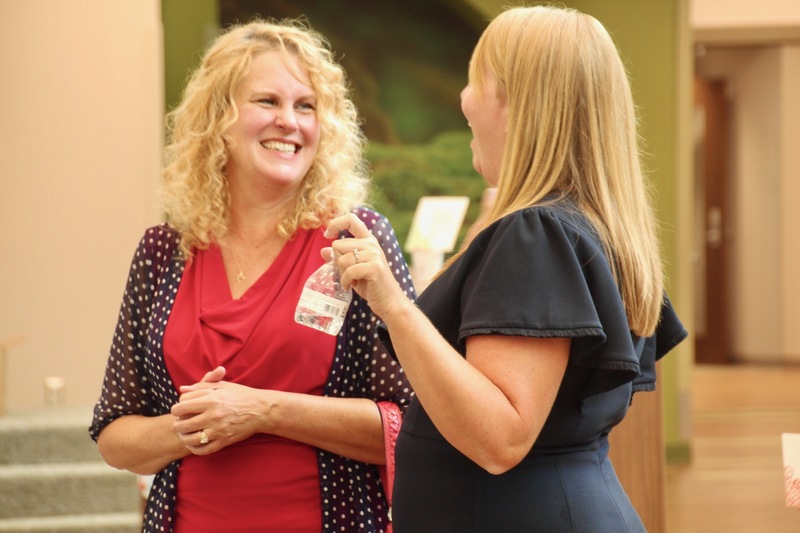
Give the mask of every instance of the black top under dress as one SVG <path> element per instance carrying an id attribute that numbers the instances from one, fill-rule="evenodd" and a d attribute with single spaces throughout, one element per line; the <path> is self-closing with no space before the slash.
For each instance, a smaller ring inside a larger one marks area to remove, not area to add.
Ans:
<path id="1" fill-rule="evenodd" d="M 644 526 L 620 484 L 608 457 L 608 434 L 625 416 L 634 392 L 655 389 L 655 362 L 688 335 L 665 296 L 657 334 L 646 339 L 631 335 L 620 294 L 598 237 L 587 220 L 565 201 L 528 208 L 505 217 L 480 232 L 464 254 L 420 295 L 416 303 L 453 347 L 464 355 L 466 337 L 485 334 L 572 338 L 570 360 L 552 411 L 531 451 L 519 465 L 502 475 L 490 475 L 446 442 L 415 397 L 406 414 L 397 444 L 393 510 L 394 533 L 619 533 L 644 531 Z"/>

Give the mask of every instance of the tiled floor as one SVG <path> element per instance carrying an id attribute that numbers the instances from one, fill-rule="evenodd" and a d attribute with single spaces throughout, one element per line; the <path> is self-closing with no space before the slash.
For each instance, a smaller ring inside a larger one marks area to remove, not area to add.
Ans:
<path id="1" fill-rule="evenodd" d="M 800 433 L 800 367 L 734 365 L 730 366 L 697 366 L 693 374 L 693 414 L 692 463 L 685 465 L 669 465 L 667 469 L 667 533 L 800 533 L 800 510 L 788 509 L 784 504 L 781 433 Z"/>

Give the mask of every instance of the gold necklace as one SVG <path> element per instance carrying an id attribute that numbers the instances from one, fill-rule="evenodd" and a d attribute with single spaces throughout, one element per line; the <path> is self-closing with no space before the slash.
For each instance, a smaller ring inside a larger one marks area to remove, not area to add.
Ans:
<path id="1" fill-rule="evenodd" d="M 233 257 L 235 265 L 238 270 L 238 274 L 236 276 L 236 280 L 240 285 L 246 281 L 246 277 L 241 267 L 232 246 L 230 247 L 231 253 Z"/>
<path id="2" fill-rule="evenodd" d="M 253 260 L 243 268 L 239 262 L 238 258 L 233 245 L 229 241 L 225 243 L 230 252 L 237 270 L 236 279 L 237 283 L 242 284 L 246 282 L 247 278 L 244 271 L 252 266 L 261 258 L 261 254 L 257 254 Z M 265 248 L 267 251 L 275 240 L 277 233 L 273 233 L 266 242 Z"/>

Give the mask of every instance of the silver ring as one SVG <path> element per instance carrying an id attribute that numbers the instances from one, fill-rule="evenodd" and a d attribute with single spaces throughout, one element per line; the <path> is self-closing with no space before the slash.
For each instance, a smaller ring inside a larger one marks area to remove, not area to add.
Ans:
<path id="1" fill-rule="evenodd" d="M 210 440 L 208 436 L 205 432 L 204 430 L 200 432 L 200 438 L 199 443 L 200 445 L 204 445 L 208 444 Z"/>
<path id="2" fill-rule="evenodd" d="M 352 253 L 353 253 L 355 260 L 355 264 L 358 264 L 359 262 L 359 258 L 358 254 L 359 250 L 356 248 L 354 248 Z"/>

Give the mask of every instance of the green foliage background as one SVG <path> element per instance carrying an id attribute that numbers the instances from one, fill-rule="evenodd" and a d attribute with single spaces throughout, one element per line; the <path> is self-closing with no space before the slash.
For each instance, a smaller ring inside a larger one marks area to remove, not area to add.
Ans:
<path id="1" fill-rule="evenodd" d="M 440 133 L 428 143 L 399 145 L 393 144 L 371 143 L 367 155 L 372 168 L 375 188 L 372 205 L 375 209 L 387 216 L 395 230 L 401 245 L 405 245 L 417 203 L 422 196 L 466 196 L 471 199 L 459 240 L 463 238 L 467 228 L 477 217 L 482 193 L 486 186 L 484 179 L 472 168 L 472 155 L 469 143 L 472 137 L 469 130 Z"/>

